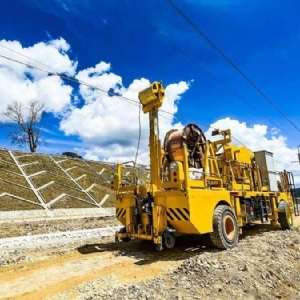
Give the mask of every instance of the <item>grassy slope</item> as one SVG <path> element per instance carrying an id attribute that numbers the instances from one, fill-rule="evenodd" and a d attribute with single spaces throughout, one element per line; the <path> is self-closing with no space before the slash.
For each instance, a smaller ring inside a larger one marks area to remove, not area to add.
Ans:
<path id="1" fill-rule="evenodd" d="M 43 171 L 42 173 L 32 177 L 32 182 L 36 188 L 41 187 L 52 181 L 56 182 L 39 191 L 47 204 L 49 202 L 63 193 L 68 194 L 58 201 L 53 204 L 52 208 L 80 208 L 97 207 L 93 201 L 83 192 L 77 186 L 74 179 L 78 179 L 77 181 L 85 190 L 94 184 L 94 186 L 89 192 L 95 201 L 99 203 L 106 194 L 110 195 L 104 206 L 109 207 L 114 206 L 115 202 L 115 193 L 110 189 L 109 178 L 115 171 L 115 167 L 108 164 L 92 161 L 94 162 L 85 161 L 88 166 L 81 160 L 73 159 L 68 159 L 60 163 L 62 170 L 53 162 L 49 156 L 36 154 L 28 156 L 24 156 L 31 153 L 25 153 L 18 151 L 13 151 L 15 156 L 23 156 L 17 159 L 20 164 L 34 163 L 23 168 L 27 175 L 31 175 Z M 7 150 L 0 150 L 0 193 L 6 193 L 27 199 L 28 202 L 16 199 L 9 196 L 0 197 L 0 211 L 31 209 L 40 209 L 39 201 L 34 193 L 9 154 Z M 147 180 L 147 172 L 142 170 L 138 176 L 144 181 Z M 67 158 L 60 156 L 53 156 L 55 161 L 61 161 Z M 69 178 L 63 170 L 73 168 L 67 172 L 73 178 Z M 125 168 L 124 174 L 131 170 L 129 168 Z M 96 174 L 104 169 L 101 175 Z"/>

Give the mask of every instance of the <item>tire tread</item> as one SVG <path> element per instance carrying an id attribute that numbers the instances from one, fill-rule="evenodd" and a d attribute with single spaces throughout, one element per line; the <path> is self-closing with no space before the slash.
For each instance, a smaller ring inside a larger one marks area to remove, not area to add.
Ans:
<path id="1" fill-rule="evenodd" d="M 280 223 L 282 230 L 287 230 L 291 229 L 292 226 L 293 225 L 288 222 L 287 213 L 287 212 L 289 208 L 289 204 L 285 201 L 280 201 L 277 207 L 285 212 L 279 212 L 278 215 L 278 222 Z"/>
<path id="2" fill-rule="evenodd" d="M 232 246 L 226 246 L 227 242 L 226 242 L 224 237 L 222 233 L 222 228 L 219 227 L 220 222 L 222 222 L 222 219 L 224 211 L 230 209 L 231 212 L 233 213 L 232 209 L 229 206 L 225 205 L 221 205 L 217 206 L 214 213 L 213 226 L 213 231 L 214 232 L 210 233 L 210 237 L 213 244 L 216 248 L 222 249 L 226 249 L 234 247 L 237 242 Z M 238 237 L 237 240 L 238 242 Z"/>

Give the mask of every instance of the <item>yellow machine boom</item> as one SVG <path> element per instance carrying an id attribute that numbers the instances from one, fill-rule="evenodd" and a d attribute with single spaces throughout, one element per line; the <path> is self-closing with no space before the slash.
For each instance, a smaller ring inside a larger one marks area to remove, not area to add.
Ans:
<path id="1" fill-rule="evenodd" d="M 164 100 L 165 92 L 161 82 L 155 82 L 139 93 L 139 99 L 142 104 L 144 113 L 149 113 L 150 135 L 149 139 L 150 155 L 150 184 L 139 185 L 136 179 L 133 184 L 126 184 L 122 177 L 122 165 L 118 164 L 117 172 L 111 182 L 111 188 L 116 191 L 116 215 L 118 219 L 124 226 L 116 235 L 116 240 L 127 242 L 132 238 L 136 239 L 151 240 L 157 245 L 158 250 L 175 247 L 175 233 L 186 234 L 200 234 L 209 233 L 214 246 L 221 249 L 233 248 L 238 243 L 239 235 L 243 227 L 255 221 L 270 222 L 274 225 L 280 225 L 284 229 L 290 229 L 293 224 L 293 213 L 298 214 L 298 207 L 293 201 L 291 190 L 291 178 L 292 174 L 285 171 L 275 174 L 273 163 L 272 153 L 266 151 L 254 152 L 249 151 L 245 146 L 239 147 L 231 144 L 231 130 L 216 130 L 211 134 L 215 136 L 220 135 L 221 139 L 214 141 L 207 140 L 200 128 L 194 124 L 189 124 L 181 130 L 172 129 L 166 134 L 163 147 L 158 135 L 158 111 Z M 279 180 L 275 179 L 278 174 Z"/>

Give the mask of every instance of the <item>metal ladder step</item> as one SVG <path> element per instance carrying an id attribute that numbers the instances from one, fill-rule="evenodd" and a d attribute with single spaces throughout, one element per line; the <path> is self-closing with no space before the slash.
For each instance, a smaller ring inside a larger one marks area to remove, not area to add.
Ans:
<path id="1" fill-rule="evenodd" d="M 267 200 L 266 200 L 265 196 L 262 196 L 262 197 L 259 201 L 260 215 L 262 224 L 263 223 L 268 222 L 269 218 L 268 213 L 267 207 L 268 208 L 267 204 Z"/>
<path id="2" fill-rule="evenodd" d="M 299 216 L 299 205 L 296 193 L 296 190 L 294 182 L 294 177 L 292 173 L 291 172 L 287 172 L 288 182 L 291 195 L 293 201 L 294 209 L 294 214 L 295 216 Z"/>

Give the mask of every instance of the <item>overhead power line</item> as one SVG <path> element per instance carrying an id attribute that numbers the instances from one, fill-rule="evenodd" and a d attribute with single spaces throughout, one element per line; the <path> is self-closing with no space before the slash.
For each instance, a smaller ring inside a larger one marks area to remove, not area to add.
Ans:
<path id="1" fill-rule="evenodd" d="M 78 84 L 84 85 L 93 89 L 98 90 L 111 96 L 113 96 L 126 101 L 131 104 L 139 107 L 140 103 L 139 101 L 122 96 L 117 94 L 113 92 L 104 90 L 99 87 L 77 79 L 76 78 L 71 76 L 66 76 L 61 74 L 60 75 L 58 70 L 45 64 L 33 59 L 32 60 L 38 63 L 57 71 L 58 72 L 54 72 L 48 71 L 43 69 L 20 61 L 0 54 L 0 58 L 1 57 L 10 61 L 21 64 L 29 68 L 37 70 L 48 74 L 49 75 L 57 76 L 63 79 L 74 82 Z M 175 115 L 169 112 L 164 110 L 159 110 L 162 112 L 172 116 L 176 118 Z M 160 114 L 161 117 L 171 120 L 172 119 L 167 118 L 167 117 Z M 24 55 L 18 52 L 14 51 L 12 51 L 22 56 L 24 56 Z M 209 125 L 203 124 L 201 124 L 207 127 L 211 127 Z M 31 59 L 30 57 L 26 56 L 25 55 L 26 58 Z M 6 49 L 10 50 L 10 49 L 6 47 Z"/>
<path id="2" fill-rule="evenodd" d="M 104 90 L 98 87 L 77 79 L 73 77 L 70 77 L 62 75 L 57 72 L 53 72 L 45 70 L 41 68 L 34 66 L 31 65 L 3 55 L 0 55 L 0 57 L 1 57 L 10 61 L 21 64 L 29 68 L 33 69 L 52 75 L 74 82 L 78 84 L 81 84 L 100 91 L 112 96 L 118 97 L 119 99 L 124 100 L 131 104 L 139 107 L 140 103 L 139 101 L 125 97 L 109 91 Z M 189 118 L 182 116 L 180 116 L 181 119 L 185 119 L 191 122 L 197 123 L 208 128 L 210 128 L 215 130 L 218 128 L 215 128 L 209 125 L 196 121 L 192 120 Z M 180 117 L 176 117 L 173 113 L 160 109 L 160 113 L 161 112 L 165 113 L 177 119 Z M 245 146 L 245 144 L 244 144 L 237 139 L 232 135 L 232 138 L 242 145 Z M 57 70 L 44 64 L 38 61 L 35 61 L 50 68 L 55 70 Z M 158 114 L 162 117 L 171 120 L 165 116 Z M 19 53 L 17 54 L 24 55 L 20 53 Z M 30 57 L 26 57 L 29 58 L 30 60 Z"/>
<path id="3" fill-rule="evenodd" d="M 46 67 L 51 69 L 57 72 L 59 72 L 58 70 L 48 65 L 34 59 L 30 57 L 25 55 L 26 54 L 21 53 L 10 48 L 0 44 L 0 48 L 1 47 L 5 49 L 15 53 L 31 60 L 41 65 L 46 66 Z"/>
<path id="4" fill-rule="evenodd" d="M 251 86 L 269 102 L 282 116 L 300 132 L 300 131 L 299 127 L 286 116 L 284 112 L 282 112 L 266 94 L 250 79 L 246 75 L 243 71 L 234 64 L 232 60 L 227 57 L 222 50 L 213 43 L 199 28 L 189 17 L 184 14 L 182 10 L 177 7 L 171 0 L 167 0 L 167 1 L 184 19 L 195 29 L 197 33 L 203 37 L 224 59 L 246 80 Z"/>
<path id="5" fill-rule="evenodd" d="M 289 133 L 281 128 L 272 121 L 269 119 L 264 115 L 257 109 L 240 96 L 227 85 L 220 80 L 210 72 L 201 65 L 197 60 L 193 58 L 189 55 L 177 45 L 164 35 L 157 29 L 143 18 L 142 17 L 139 13 L 135 11 L 124 2 L 124 0 L 120 0 L 120 1 L 127 9 L 135 14 L 136 15 L 134 16 L 139 15 L 142 20 L 153 30 L 158 34 L 165 40 L 181 53 L 189 59 L 198 67 L 207 74 L 211 77 L 217 82 L 224 87 L 237 98 L 242 101 L 257 113 L 263 117 L 265 119 L 271 124 L 284 133 L 292 138 L 296 141 L 300 141 L 297 139 Z"/>
<path id="6" fill-rule="evenodd" d="M 13 59 L 3 55 L 0 55 L 0 57 L 23 65 L 29 68 L 38 70 L 39 71 L 46 73 L 50 75 L 58 76 L 58 77 L 74 82 L 78 84 L 81 84 L 100 91 L 105 93 L 111 96 L 114 96 L 122 99 L 132 103 L 133 104 L 137 106 L 139 105 L 139 102 L 135 100 L 124 97 L 112 92 L 108 91 L 106 91 L 98 87 L 91 84 L 85 82 L 81 80 L 76 79 L 75 77 L 67 76 L 60 74 L 56 72 L 55 73 L 50 71 L 45 70 L 35 66 Z"/>

